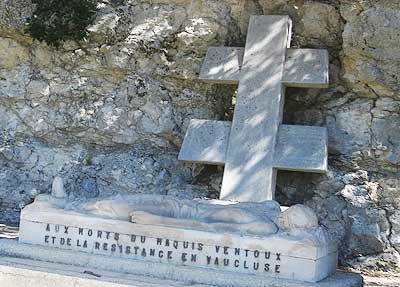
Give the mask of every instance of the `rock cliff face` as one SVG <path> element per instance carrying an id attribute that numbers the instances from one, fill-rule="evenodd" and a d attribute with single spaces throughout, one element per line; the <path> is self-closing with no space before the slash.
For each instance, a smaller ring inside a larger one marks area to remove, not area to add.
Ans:
<path id="1" fill-rule="evenodd" d="M 330 55 L 331 87 L 327 90 L 288 89 L 284 119 L 285 123 L 307 124 L 327 126 L 329 130 L 329 174 L 325 176 L 280 172 L 278 180 L 278 200 L 282 204 L 304 203 L 316 211 L 322 224 L 340 241 L 340 263 L 383 269 L 398 267 L 397 255 L 400 250 L 400 53 L 400 2 L 391 0 L 332 0 L 318 1 L 296 0 L 103 0 L 96 20 L 90 28 L 89 39 L 80 43 L 66 42 L 58 51 L 34 40 L 22 32 L 26 18 L 31 15 L 33 7 L 29 0 L 2 0 L 0 6 L 0 220 L 18 221 L 18 211 L 40 193 L 50 193 L 53 177 L 62 177 L 70 197 L 95 197 L 99 195 L 119 193 L 156 193 L 191 197 L 198 196 L 218 197 L 223 170 L 212 167 L 190 166 L 177 162 L 177 153 L 190 119 L 229 119 L 232 115 L 232 100 L 236 88 L 202 83 L 196 78 L 208 47 L 212 45 L 244 45 L 249 15 L 255 14 L 289 14 L 294 22 L 293 47 L 328 48 Z"/>

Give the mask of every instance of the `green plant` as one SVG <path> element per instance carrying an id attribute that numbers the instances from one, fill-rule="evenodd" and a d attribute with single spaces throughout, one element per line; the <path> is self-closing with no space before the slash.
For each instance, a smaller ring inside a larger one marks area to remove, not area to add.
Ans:
<path id="1" fill-rule="evenodd" d="M 37 6 L 32 16 L 27 23 L 27 32 L 36 40 L 43 41 L 52 46 L 59 47 L 62 41 L 69 40 L 74 40 L 79 41 L 83 39 L 87 36 L 87 26 L 93 23 L 97 9 L 97 0 L 33 0 L 32 2 Z"/>
<path id="2" fill-rule="evenodd" d="M 89 166 L 93 164 L 93 161 L 91 156 L 90 155 L 86 155 L 86 156 L 83 161 L 83 164 L 87 166 Z"/>

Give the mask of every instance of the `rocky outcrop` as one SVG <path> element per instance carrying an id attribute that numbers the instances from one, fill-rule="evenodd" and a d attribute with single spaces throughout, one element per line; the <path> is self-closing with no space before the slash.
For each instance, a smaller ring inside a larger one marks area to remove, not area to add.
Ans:
<path id="1" fill-rule="evenodd" d="M 278 201 L 285 205 L 305 204 L 317 212 L 319 220 L 340 243 L 341 263 L 385 269 L 397 266 L 397 253 L 400 249 L 399 175 L 400 159 L 400 102 L 399 86 L 400 5 L 394 0 L 330 0 L 326 1 L 296 0 L 245 0 L 102 1 L 95 23 L 91 26 L 88 39 L 80 43 L 66 42 L 57 50 L 35 41 L 23 33 L 24 25 L 33 8 L 29 0 L 7 0 L 0 3 L 0 213 L 2 220 L 18 221 L 18 211 L 40 193 L 50 193 L 53 180 L 58 176 L 63 179 L 65 192 L 72 198 L 124 193 L 153 193 L 184 196 L 188 198 L 200 196 L 218 197 L 223 170 L 214 167 L 188 166 L 177 161 L 177 152 L 190 119 L 230 119 L 235 88 L 206 84 L 197 80 L 200 67 L 209 45 L 244 45 L 249 15 L 254 14 L 289 14 L 293 20 L 294 34 L 292 46 L 329 49 L 331 87 L 327 90 L 288 89 L 283 122 L 327 126 L 329 131 L 329 172 L 327 176 L 279 172 L 277 193 Z"/>

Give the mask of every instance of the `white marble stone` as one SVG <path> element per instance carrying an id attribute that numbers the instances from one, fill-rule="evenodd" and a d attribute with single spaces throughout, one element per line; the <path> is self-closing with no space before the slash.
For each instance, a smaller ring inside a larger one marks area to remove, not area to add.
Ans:
<path id="1" fill-rule="evenodd" d="M 231 125 L 230 122 L 223 121 L 201 120 L 194 119 L 190 121 L 180 152 L 178 158 L 180 161 L 198 162 L 206 164 L 223 165 L 225 162 L 226 152 Z"/>
<path id="2" fill-rule="evenodd" d="M 287 49 L 286 54 L 286 58 L 284 72 L 282 81 L 284 85 L 292 87 L 317 88 L 327 88 L 329 85 L 329 56 L 326 50 L 316 49 Z M 244 52 L 244 48 L 238 47 L 210 47 L 205 58 L 199 77 L 198 79 L 213 83 L 234 84 L 239 84 L 240 75 Z"/>
<path id="3" fill-rule="evenodd" d="M 225 165 L 220 198 L 224 200 L 234 200 L 244 202 L 258 202 L 274 199 L 277 169 L 307 172 L 327 172 L 327 133 L 325 128 L 281 125 L 283 109 L 285 86 L 322 88 L 328 86 L 328 75 L 329 61 L 327 52 L 323 50 L 299 49 L 289 49 L 291 33 L 291 19 L 287 16 L 250 16 L 250 20 L 245 49 L 237 48 L 211 47 L 207 54 L 200 75 L 200 79 L 220 83 L 239 83 L 233 119 L 228 132 L 228 122 L 204 121 L 192 121 L 189 127 L 181 149 L 180 160 L 210 164 Z"/>
<path id="4" fill-rule="evenodd" d="M 151 196 L 151 200 L 144 201 L 140 200 L 135 203 L 131 203 L 130 221 L 134 223 L 150 225 L 159 225 L 179 228 L 184 229 L 199 230 L 211 232 L 238 234 L 242 236 L 254 236 L 263 237 L 278 233 L 278 228 L 275 223 L 280 213 L 280 208 L 278 202 L 272 201 L 257 203 L 232 203 L 220 201 L 208 201 L 187 200 L 164 196 Z"/>
<path id="5" fill-rule="evenodd" d="M 291 22 L 288 16 L 252 16 L 250 20 L 243 63 L 240 78 L 237 97 L 229 140 L 220 198 L 226 200 L 249 201 L 259 201 L 270 200 L 274 198 L 276 171 L 273 167 L 273 160 L 276 137 L 281 120 L 284 95 L 281 81 L 283 73 L 286 49 L 289 43 L 289 38 Z"/>
<path id="6" fill-rule="evenodd" d="M 278 131 L 277 142 L 275 146 L 273 168 L 280 170 L 288 170 L 308 172 L 323 173 L 327 172 L 327 157 L 328 153 L 327 149 L 328 141 L 326 128 L 309 126 L 281 125 Z M 219 165 L 224 165 L 225 163 L 229 135 L 232 123 L 225 121 L 198 120 L 194 119 L 190 123 L 181 148 L 178 159 L 182 161 Z"/>
<path id="7" fill-rule="evenodd" d="M 307 234 L 293 234 L 276 230 L 265 236 L 253 236 L 228 230 L 226 232 L 198 230 L 185 224 L 185 217 L 181 226 L 169 226 L 161 222 L 152 222 L 148 224 L 133 223 L 128 221 L 128 215 L 124 221 L 124 214 L 104 213 L 104 207 L 108 206 L 112 209 L 123 206 L 124 202 L 128 203 L 122 210 L 129 211 L 128 205 L 134 202 L 125 197 L 115 205 L 105 199 L 100 216 L 98 212 L 98 201 L 89 202 L 83 205 L 79 202 L 76 206 L 63 200 L 39 200 L 22 210 L 19 242 L 72 250 L 118 258 L 177 265 L 177 267 L 188 266 L 195 268 L 215 270 L 228 273 L 232 272 L 269 278 L 277 278 L 316 282 L 321 280 L 334 273 L 336 269 L 337 251 L 335 243 L 320 235 L 321 231 L 311 231 Z M 218 216 L 212 222 L 223 225 L 232 222 Z M 148 210 L 141 205 L 136 211 Z M 204 210 L 199 207 L 198 212 L 203 214 Z M 154 205 L 154 210 L 160 205 Z M 135 210 L 135 203 L 131 206 Z M 183 210 L 188 207 L 183 205 Z"/>
<path id="8" fill-rule="evenodd" d="M 325 88 L 329 87 L 329 56 L 327 50 L 315 49 L 288 49 L 287 54 L 283 79 L 283 83 L 287 86 L 292 87 L 315 88 Z"/>
<path id="9" fill-rule="evenodd" d="M 281 170 L 287 170 L 308 172 L 323 173 L 327 172 L 328 166 L 328 141 L 327 128 L 322 127 L 291 125 L 280 125 L 277 137 L 277 143 L 274 152 L 274 168 Z"/>
<path id="10" fill-rule="evenodd" d="M 239 80 L 241 67 L 243 60 L 244 52 L 244 48 L 238 47 L 210 47 L 208 50 L 200 72 L 199 79 L 215 83 L 232 84 L 238 84 Z"/>
<path id="11" fill-rule="evenodd" d="M 10 257 L 4 257 L 0 259 L 0 282 L 2 287 L 59 287 L 168 287 L 188 287 L 189 283 L 172 280 L 160 279 L 138 275 L 124 274 L 117 271 L 111 272 L 88 266 L 76 266 L 51 262 L 44 262 L 40 261 Z M 189 285 L 193 287 L 211 287 L 211 285 Z M 48 253 L 52 250 L 44 250 Z M 71 257 L 76 254 L 70 254 Z M 119 263 L 124 265 L 124 262 Z"/>
<path id="12" fill-rule="evenodd" d="M 148 263 L 141 261 L 128 261 L 116 257 L 109 258 L 102 256 L 60 249 L 51 249 L 47 247 L 24 244 L 20 244 L 15 241 L 5 240 L 0 240 L 0 278 L 1 286 L 14 287 L 69 287 L 73 286 L 86 287 L 193 287 L 211 287 L 215 286 L 232 287 L 356 287 L 362 287 L 362 277 L 357 274 L 339 272 L 324 280 L 317 283 L 313 283 L 281 279 L 279 281 L 273 278 L 260 278 L 251 275 L 245 276 L 241 274 L 225 274 L 217 271 L 207 270 L 194 270 L 186 265 L 179 269 L 172 265 L 161 265 L 157 263 Z M 196 281 L 204 281 L 206 285 L 193 283 Z"/>

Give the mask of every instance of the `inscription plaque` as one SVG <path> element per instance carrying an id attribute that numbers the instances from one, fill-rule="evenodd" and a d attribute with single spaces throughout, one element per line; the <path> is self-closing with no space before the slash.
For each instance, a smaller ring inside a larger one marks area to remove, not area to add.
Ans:
<path id="1" fill-rule="evenodd" d="M 82 214 L 72 211 L 49 207 L 36 209 L 34 203 L 22 210 L 20 228 L 20 242 L 58 248 L 128 259 L 173 264 L 179 266 L 188 266 L 262 276 L 291 279 L 313 282 L 321 280 L 334 272 L 336 268 L 337 252 L 336 245 L 329 241 L 323 244 L 314 244 L 306 238 L 302 239 L 279 234 L 263 237 L 211 232 L 175 227 L 140 224 L 121 220 L 104 218 Z"/>
<path id="2" fill-rule="evenodd" d="M 159 262 L 198 266 L 204 266 L 233 271 L 241 270 L 251 274 L 276 273 L 281 273 L 281 264 L 284 264 L 284 259 L 279 252 L 260 250 L 251 250 L 238 247 L 215 245 L 208 245 L 200 242 L 180 241 L 172 239 L 159 237 L 157 238 L 134 234 L 127 234 L 77 227 L 67 226 L 45 223 L 40 225 L 43 227 L 43 245 L 60 248 L 75 249 L 88 252 L 110 256 L 115 256 L 136 259 L 142 259 Z"/>

